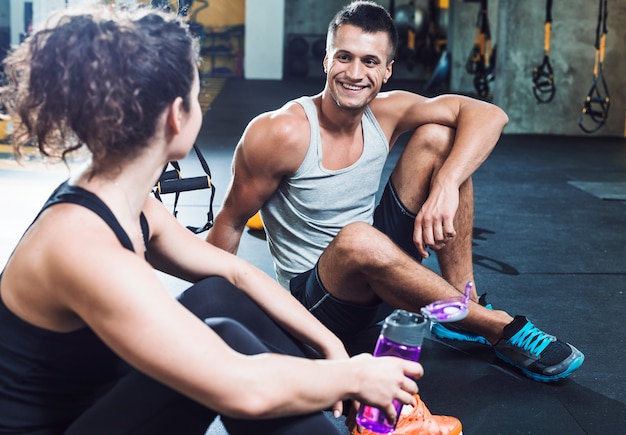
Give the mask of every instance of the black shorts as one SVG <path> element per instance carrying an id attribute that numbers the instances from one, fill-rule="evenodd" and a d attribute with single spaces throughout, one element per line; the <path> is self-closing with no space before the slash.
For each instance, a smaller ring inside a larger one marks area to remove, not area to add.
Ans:
<path id="1" fill-rule="evenodd" d="M 372 305 L 364 305 L 345 302 L 331 295 L 325 288 L 319 277 L 317 263 L 313 268 L 293 278 L 290 282 L 290 291 L 311 313 L 344 342 L 350 354 L 373 351 L 373 347 L 380 329 L 380 322 L 392 311 L 391 307 L 384 303 Z M 419 262 L 421 258 L 412 241 L 413 229 L 415 215 L 409 212 L 399 200 L 389 180 L 374 213 L 374 221 L 373 226 L 386 234 L 399 246 Z"/>

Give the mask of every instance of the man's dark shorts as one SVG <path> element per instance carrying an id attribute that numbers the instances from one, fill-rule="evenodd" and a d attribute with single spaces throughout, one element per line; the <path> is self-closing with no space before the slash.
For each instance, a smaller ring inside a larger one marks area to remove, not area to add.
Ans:
<path id="1" fill-rule="evenodd" d="M 348 303 L 340 300 L 331 295 L 325 288 L 319 277 L 317 263 L 314 268 L 295 277 L 290 282 L 290 289 L 293 295 L 317 318 L 343 341 L 350 354 L 373 351 L 373 345 L 380 329 L 380 321 L 393 310 L 385 302 L 370 306 Z M 374 214 L 374 226 L 386 234 L 397 244 L 408 253 L 421 262 L 421 258 L 412 241 L 413 229 L 415 216 L 401 204 L 389 180 Z"/>

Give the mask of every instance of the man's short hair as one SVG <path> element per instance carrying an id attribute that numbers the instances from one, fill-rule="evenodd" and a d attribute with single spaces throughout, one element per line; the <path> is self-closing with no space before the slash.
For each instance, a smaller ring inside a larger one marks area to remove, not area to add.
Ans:
<path id="1" fill-rule="evenodd" d="M 346 24 L 352 25 L 361 29 L 367 33 L 386 32 L 390 42 L 390 55 L 387 62 L 390 62 L 395 57 L 398 41 L 398 33 L 394 22 L 391 16 L 385 8 L 373 1 L 367 0 L 357 0 L 352 2 L 339 11 L 331 21 L 328 28 L 328 41 L 334 38 L 339 27 Z"/>

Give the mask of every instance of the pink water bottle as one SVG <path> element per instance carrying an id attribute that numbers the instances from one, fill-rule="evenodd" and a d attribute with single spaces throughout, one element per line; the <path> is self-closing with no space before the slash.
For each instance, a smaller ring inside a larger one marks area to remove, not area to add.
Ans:
<path id="1" fill-rule="evenodd" d="M 394 356 L 413 361 L 418 361 L 424 336 L 428 329 L 428 319 L 422 315 L 402 310 L 395 310 L 384 321 L 373 355 L 378 356 Z M 402 403 L 394 401 L 397 416 L 395 421 L 391 422 L 387 420 L 382 412 L 377 408 L 365 405 L 361 405 L 357 414 L 357 424 L 373 432 L 384 434 L 394 431 L 402 408 Z"/>

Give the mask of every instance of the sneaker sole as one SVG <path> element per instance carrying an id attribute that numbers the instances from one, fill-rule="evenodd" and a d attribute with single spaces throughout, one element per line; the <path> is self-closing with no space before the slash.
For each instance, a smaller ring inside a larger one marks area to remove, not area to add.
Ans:
<path id="1" fill-rule="evenodd" d="M 455 331 L 445 327 L 437 323 L 431 323 L 431 333 L 438 338 L 458 341 L 465 342 L 471 342 L 491 346 L 490 342 L 482 336 L 460 332 Z"/>
<path id="2" fill-rule="evenodd" d="M 535 373 L 525 368 L 518 365 L 508 358 L 501 353 L 495 350 L 496 355 L 503 361 L 517 368 L 523 372 L 526 376 L 535 381 L 544 382 L 554 382 L 563 379 L 567 377 L 581 366 L 584 361 L 584 354 L 580 353 L 580 357 L 575 360 L 570 365 L 564 372 L 552 376 Z"/>

